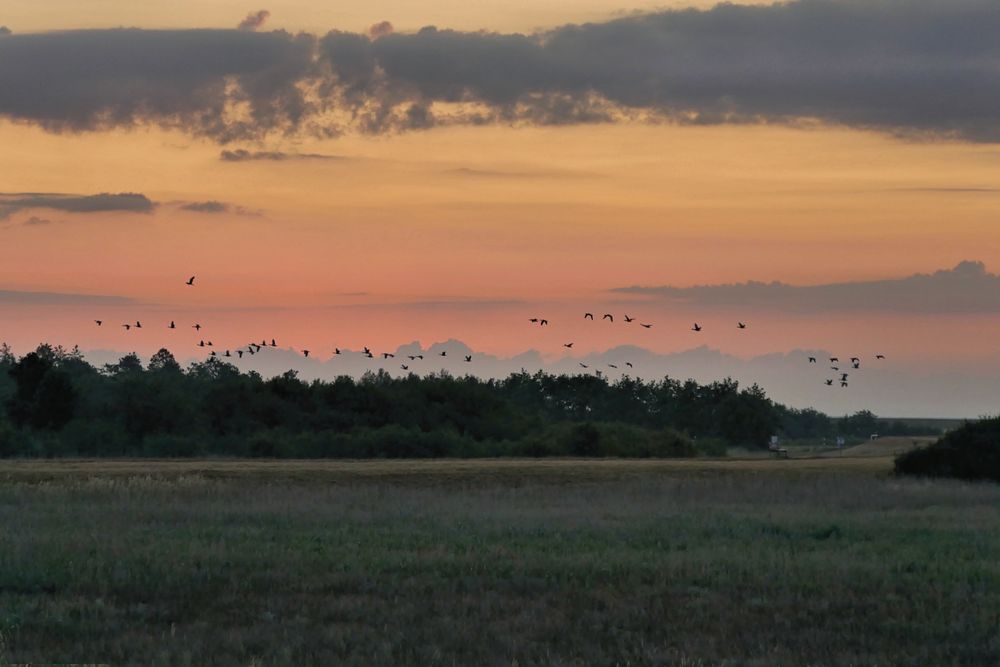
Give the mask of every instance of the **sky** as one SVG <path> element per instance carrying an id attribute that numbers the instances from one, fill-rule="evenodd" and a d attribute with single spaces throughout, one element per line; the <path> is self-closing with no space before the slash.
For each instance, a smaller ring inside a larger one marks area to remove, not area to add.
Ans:
<path id="1" fill-rule="evenodd" d="M 6 0 L 0 8 L 0 337 L 22 353 L 43 342 L 80 347 L 99 359 L 168 347 L 181 359 L 203 358 L 200 339 L 234 351 L 251 340 L 278 340 L 269 371 L 292 364 L 320 378 L 338 374 L 336 349 L 413 350 L 447 342 L 480 362 L 448 370 L 496 374 L 522 365 L 585 373 L 632 358 L 644 361 L 634 373 L 759 381 L 777 400 L 832 412 L 868 408 L 890 416 L 972 417 L 996 411 L 1000 372 L 1000 179 L 1000 6 L 985 0 L 802 0 L 780 4 L 758 3 L 572 1 L 320 3 L 292 0 L 257 6 L 228 0 L 134 3 Z M 816 355 L 864 360 L 847 388 L 825 386 L 835 371 L 806 361 Z M 238 361 L 245 370 L 265 363 L 257 358 Z"/>

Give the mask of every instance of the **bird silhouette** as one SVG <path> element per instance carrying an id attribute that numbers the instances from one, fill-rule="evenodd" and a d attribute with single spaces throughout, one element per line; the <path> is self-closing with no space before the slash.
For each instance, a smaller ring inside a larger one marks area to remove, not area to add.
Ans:
<path id="1" fill-rule="evenodd" d="M 830 357 L 829 360 L 832 363 L 839 363 L 839 358 L 835 357 Z"/>
<path id="2" fill-rule="evenodd" d="M 619 367 L 613 364 L 608 364 L 609 367 L 615 369 L 616 369 L 618 368 Z"/>
<path id="3" fill-rule="evenodd" d="M 94 320 L 97 325 L 98 326 L 102 326 L 103 322 L 102 320 Z"/>
<path id="4" fill-rule="evenodd" d="M 464 359 L 466 363 L 467 362 L 471 362 L 472 360 L 472 356 L 470 355 L 465 355 Z"/>
<path id="5" fill-rule="evenodd" d="M 647 329 L 651 328 L 653 326 L 652 324 L 640 323 L 640 326 Z"/>
<path id="6" fill-rule="evenodd" d="M 238 357 L 242 359 L 244 352 L 241 348 L 240 350 L 237 350 Z"/>
<path id="7" fill-rule="evenodd" d="M 848 382 L 843 380 L 840 382 L 840 386 L 843 387 L 848 387 Z"/>
<path id="8" fill-rule="evenodd" d="M 209 356 L 212 357 L 216 357 L 217 355 L 217 354 L 214 350 L 212 351 L 211 351 Z"/>
<path id="9" fill-rule="evenodd" d="M 635 318 L 630 317 L 626 314 L 625 316 L 624 314 L 624 321 L 627 323 L 633 322 Z"/>
<path id="10" fill-rule="evenodd" d="M 341 354 L 341 350 L 339 348 L 335 348 L 335 355 L 339 355 Z"/>
<path id="11" fill-rule="evenodd" d="M 578 364 L 583 368 L 588 368 L 588 365 L 581 362 Z"/>
<path id="12" fill-rule="evenodd" d="M 563 344 L 563 347 L 568 348 L 572 348 L 574 343 L 570 342 L 571 343 L 567 343 Z"/>
<path id="13" fill-rule="evenodd" d="M 442 351 L 440 354 L 441 357 L 446 357 L 447 355 L 447 351 Z"/>
<path id="14" fill-rule="evenodd" d="M 276 342 L 274 338 L 272 338 L 271 342 L 271 346 L 273 347 L 277 347 Z"/>
<path id="15" fill-rule="evenodd" d="M 387 352 L 382 354 L 384 359 L 393 358 L 395 355 L 391 353 L 387 353 Z"/>
<path id="16" fill-rule="evenodd" d="M 170 329 L 176 329 L 176 325 L 174 321 L 171 321 L 168 327 Z"/>
<path id="17" fill-rule="evenodd" d="M 885 358 L 885 356 L 881 354 L 876 354 L 876 359 L 880 360 L 884 360 Z"/>
<path id="18" fill-rule="evenodd" d="M 698 323 L 694 323 L 693 328 L 692 326 L 692 331 L 699 332 L 703 329 L 702 328 Z"/>
<path id="19" fill-rule="evenodd" d="M 825 384 L 828 386 L 832 386 L 833 384 L 833 379 L 827 379 L 826 381 L 825 379 Z"/>
<path id="20" fill-rule="evenodd" d="M 549 321 L 546 319 L 541 319 L 539 324 L 541 325 L 539 326 L 544 326 L 549 324 Z"/>
<path id="21" fill-rule="evenodd" d="M 419 359 L 424 359 L 423 355 L 408 355 L 408 358 L 412 361 Z"/>
<path id="22" fill-rule="evenodd" d="M 204 340 L 201 340 L 198 345 L 200 347 L 205 347 L 205 345 L 206 345 Z"/>
<path id="23" fill-rule="evenodd" d="M 539 322 L 539 318 L 531 318 L 530 317 L 529 322 L 533 323 L 537 323 Z"/>
<path id="24" fill-rule="evenodd" d="M 226 350 L 223 356 L 227 357 L 231 357 L 232 356 L 229 350 Z"/>
<path id="25" fill-rule="evenodd" d="M 853 363 L 860 363 L 860 359 L 857 357 L 851 357 L 850 360 Z"/>
<path id="26" fill-rule="evenodd" d="M 747 327 L 747 325 L 743 322 L 738 322 L 737 327 L 738 325 L 738 329 L 746 329 Z"/>
<path id="27" fill-rule="evenodd" d="M 607 319 L 611 321 L 612 323 L 614 320 L 614 318 L 612 314 L 607 314 L 607 313 L 603 315 L 602 320 L 605 319 Z"/>
<path id="28" fill-rule="evenodd" d="M 847 373 L 842 373 L 841 376 L 841 381 L 844 382 L 846 381 L 849 374 Z"/>
<path id="29" fill-rule="evenodd" d="M 859 369 L 860 367 L 860 363 L 858 362 L 856 362 L 852 364 L 852 367 L 855 369 Z"/>
<path id="30" fill-rule="evenodd" d="M 134 326 L 136 327 L 134 328 L 142 328 L 141 322 L 137 320 Z"/>
<path id="31" fill-rule="evenodd" d="M 308 350 L 303 350 L 304 357 L 308 358 L 310 351 Z"/>
<path id="32" fill-rule="evenodd" d="M 191 326 L 197 330 L 195 331 L 201 331 L 199 330 L 203 327 L 198 323 L 195 324 Z"/>
<path id="33" fill-rule="evenodd" d="M 409 368 L 407 365 L 403 364 L 401 364 L 401 368 L 404 370 L 409 370 Z"/>
<path id="34" fill-rule="evenodd" d="M 633 368 L 633 364 L 630 362 L 626 362 L 626 366 L 630 368 Z"/>
<path id="35" fill-rule="evenodd" d="M 365 355 L 372 356 L 372 354 L 369 348 L 369 347 L 366 346 L 362 348 Z"/>
<path id="36" fill-rule="evenodd" d="M 813 364 L 817 363 L 817 358 L 815 357 L 808 357 L 808 362 Z"/>
<path id="37" fill-rule="evenodd" d="M 131 329 L 131 325 L 129 324 L 122 324 L 122 328 L 123 326 L 126 330 L 127 331 Z"/>
<path id="38" fill-rule="evenodd" d="M 588 312 L 584 314 L 584 318 L 587 319 L 593 320 L 594 318 L 593 314 Z"/>
<path id="39" fill-rule="evenodd" d="M 189 286 L 193 286 L 195 280 L 195 276 L 191 276 L 186 282 L 187 285 Z"/>

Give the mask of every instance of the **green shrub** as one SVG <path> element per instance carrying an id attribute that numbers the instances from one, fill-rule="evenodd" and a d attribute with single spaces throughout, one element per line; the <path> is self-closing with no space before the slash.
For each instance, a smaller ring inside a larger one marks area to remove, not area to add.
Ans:
<path id="1" fill-rule="evenodd" d="M 993 417 L 965 425 L 948 433 L 929 447 L 913 450 L 900 455 L 895 462 L 895 473 L 933 477 L 949 477 L 968 480 L 990 480 L 1000 482 L 1000 417 Z"/>

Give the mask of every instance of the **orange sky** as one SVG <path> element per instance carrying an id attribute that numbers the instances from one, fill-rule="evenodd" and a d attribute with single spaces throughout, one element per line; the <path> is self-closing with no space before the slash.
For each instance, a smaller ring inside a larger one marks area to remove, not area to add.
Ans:
<path id="1" fill-rule="evenodd" d="M 332 346 L 391 345 L 459 338 L 476 349 L 509 355 L 531 348 L 556 356 L 568 337 L 584 352 L 629 342 L 666 353 L 703 343 L 743 356 L 810 347 L 890 347 L 910 363 L 1000 365 L 993 342 L 1000 324 L 995 317 L 849 313 L 826 317 L 707 310 L 642 302 L 626 306 L 612 288 L 634 285 L 696 285 L 754 280 L 809 284 L 899 277 L 951 267 L 965 259 L 982 260 L 990 270 L 1000 269 L 997 180 L 1000 152 L 993 144 L 904 140 L 880 134 L 827 127 L 728 126 L 696 127 L 636 123 L 532 128 L 502 126 L 446 128 L 377 137 L 351 135 L 324 141 L 302 138 L 229 146 L 153 128 L 74 134 L 0 121 L 0 181 L 5 192 L 142 193 L 159 204 L 152 214 L 20 210 L 0 223 L 0 290 L 60 292 L 122 296 L 136 300 L 130 307 L 0 306 L 4 337 L 23 349 L 43 339 L 91 348 L 151 351 L 173 341 L 156 329 L 171 319 L 202 322 L 227 346 L 274 335 L 289 346 L 330 352 Z M 425 23 L 510 30 L 611 17 L 621 6 L 600 0 L 581 3 L 555 0 L 538 3 L 270 3 L 273 27 L 359 29 L 384 17 L 405 28 Z M 7 0 L 0 21 L 20 31 L 115 25 L 230 25 L 254 8 L 235 2 L 126 3 Z M 653 330 L 587 330 L 576 320 L 583 310 L 629 312 L 658 324 Z M 239 148 L 333 155 L 344 159 L 223 162 L 219 151 Z M 240 213 L 208 214 L 181 210 L 182 203 L 212 200 L 239 207 Z M 544 333 L 524 326 L 527 316 L 548 315 L 558 324 Z M 127 337 L 117 325 L 138 318 L 156 325 Z M 753 322 L 752 334 L 741 336 L 732 329 L 734 318 Z M 687 330 L 695 317 L 708 325 L 704 336 L 694 339 Z M 195 289 L 182 284 L 191 273 L 199 276 Z M 110 323 L 99 330 L 90 323 L 98 315 Z M 190 346 L 196 337 L 185 327 L 182 339 Z M 664 3 L 633 3 L 638 10 Z M 24 225 L 33 216 L 49 224 Z"/>

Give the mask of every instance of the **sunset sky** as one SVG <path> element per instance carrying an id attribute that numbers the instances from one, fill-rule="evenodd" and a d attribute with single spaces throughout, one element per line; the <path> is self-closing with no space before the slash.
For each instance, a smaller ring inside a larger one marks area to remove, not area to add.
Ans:
<path id="1" fill-rule="evenodd" d="M 0 337 L 22 353 L 44 341 L 103 352 L 150 354 L 164 345 L 182 359 L 202 358 L 199 338 L 233 349 L 262 337 L 325 362 L 335 348 L 394 350 L 401 345 L 459 340 L 477 353 L 503 358 L 535 350 L 544 364 L 558 364 L 572 340 L 572 356 L 596 355 L 625 344 L 661 355 L 667 373 L 671 356 L 697 348 L 732 360 L 742 381 L 760 380 L 777 399 L 836 412 L 865 407 L 893 415 L 978 416 L 1000 400 L 1000 234 L 1000 7 L 993 0 L 804 0 L 777 5 L 591 0 L 364 2 L 270 1 L 265 8 L 231 0 L 137 3 L 130 0 L 4 0 L 0 10 L 0 200 Z M 847 390 L 821 386 L 828 372 L 804 364 L 809 351 L 866 359 Z M 584 311 L 615 313 L 616 323 L 583 321 Z M 780 359 L 782 374 L 765 370 L 769 359 Z M 144 329 L 127 332 L 119 325 L 138 320 Z M 529 317 L 547 317 L 550 327 L 532 326 Z"/>

